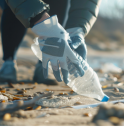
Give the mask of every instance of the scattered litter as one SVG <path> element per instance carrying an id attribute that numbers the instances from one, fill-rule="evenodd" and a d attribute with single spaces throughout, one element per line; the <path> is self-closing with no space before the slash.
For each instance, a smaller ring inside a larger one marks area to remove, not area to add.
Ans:
<path id="1" fill-rule="evenodd" d="M 116 85 L 118 86 L 122 86 L 124 83 L 122 82 L 121 82 Z"/>
<path id="2" fill-rule="evenodd" d="M 5 95 L 0 95 L 0 101 L 8 101 L 8 97 L 4 96 Z"/>
<path id="3" fill-rule="evenodd" d="M 122 69 L 116 66 L 112 63 L 106 63 L 101 67 L 103 68 L 101 68 L 104 73 L 110 72 L 113 73 L 121 73 L 122 71 Z"/>
<path id="4" fill-rule="evenodd" d="M 79 109 L 91 107 L 92 108 L 96 107 L 106 102 L 102 102 L 98 103 L 89 105 L 84 105 L 72 106 L 71 107 L 75 109 Z M 114 104 L 116 103 L 120 103 L 118 102 L 124 103 L 124 99 L 120 100 L 112 101 L 108 102 Z"/>

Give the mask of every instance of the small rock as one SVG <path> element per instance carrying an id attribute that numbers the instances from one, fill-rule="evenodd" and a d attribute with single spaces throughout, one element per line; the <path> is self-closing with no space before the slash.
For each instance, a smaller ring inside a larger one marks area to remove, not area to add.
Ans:
<path id="1" fill-rule="evenodd" d="M 82 104 L 82 102 L 77 102 L 73 105 L 78 105 Z"/>
<path id="2" fill-rule="evenodd" d="M 32 97 L 32 95 L 28 95 L 28 97 Z"/>
<path id="3" fill-rule="evenodd" d="M 20 89 L 23 91 L 26 89 L 24 88 Z"/>
<path id="4" fill-rule="evenodd" d="M 47 99 L 51 99 L 54 98 L 54 95 L 50 95 L 52 96 L 48 96 Z"/>
<path id="5" fill-rule="evenodd" d="M 23 100 L 19 100 L 21 101 L 18 101 L 18 106 L 22 106 L 24 104 Z"/>
<path id="6" fill-rule="evenodd" d="M 115 92 L 119 92 L 119 90 L 116 86 L 114 89 Z"/>
<path id="7" fill-rule="evenodd" d="M 18 112 L 19 116 L 24 116 L 25 115 L 25 111 L 23 110 L 19 110 Z"/>
<path id="8" fill-rule="evenodd" d="M 54 113 L 56 112 L 52 113 L 54 112 L 48 114 L 53 115 L 58 115 L 58 113 Z"/>
<path id="9" fill-rule="evenodd" d="M 120 126 L 124 126 L 124 121 L 121 121 L 119 125 Z"/>
<path id="10" fill-rule="evenodd" d="M 16 121 L 20 120 L 16 117 L 12 117 L 11 120 L 12 121 L 16 122 Z"/>
<path id="11" fill-rule="evenodd" d="M 84 116 L 91 117 L 92 117 L 92 114 L 90 113 L 85 113 Z"/>
<path id="12" fill-rule="evenodd" d="M 28 97 L 28 99 L 33 99 L 33 97 Z"/>
<path id="13" fill-rule="evenodd" d="M 34 96 L 38 96 L 38 94 L 36 93 L 34 93 Z"/>
<path id="14" fill-rule="evenodd" d="M 3 120 L 7 121 L 11 119 L 11 114 L 7 113 L 3 116 Z"/>
<path id="15" fill-rule="evenodd" d="M 110 122 L 117 125 L 118 123 L 119 125 L 120 119 L 117 117 L 113 117 L 115 116 L 109 118 L 109 120 Z"/>
<path id="16" fill-rule="evenodd" d="M 36 106 L 38 107 L 34 110 L 39 110 L 43 107 L 39 106 Z"/>
<path id="17" fill-rule="evenodd" d="M 10 91 L 9 87 L 8 89 L 7 87 L 6 91 Z"/>
<path id="18" fill-rule="evenodd" d="M 22 91 L 18 91 L 17 94 L 25 94 L 26 93 L 25 90 L 20 90 Z"/>
<path id="19" fill-rule="evenodd" d="M 34 89 L 37 87 L 35 86 L 33 87 L 31 88 Z"/>
<path id="20" fill-rule="evenodd" d="M 97 120 L 96 123 L 97 126 L 113 126 L 113 124 L 111 122 L 103 120 Z"/>

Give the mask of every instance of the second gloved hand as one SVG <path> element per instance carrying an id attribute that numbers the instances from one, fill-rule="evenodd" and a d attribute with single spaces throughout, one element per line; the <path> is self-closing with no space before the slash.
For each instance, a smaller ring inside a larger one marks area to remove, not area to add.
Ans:
<path id="1" fill-rule="evenodd" d="M 44 76 L 46 79 L 48 76 L 48 63 L 50 60 L 52 67 L 55 78 L 59 81 L 62 81 L 61 74 L 60 76 L 59 66 L 60 66 L 64 81 L 67 85 L 69 81 L 68 76 L 68 68 L 66 60 L 68 57 L 75 66 L 79 72 L 82 77 L 84 74 L 84 72 L 79 63 L 79 62 L 74 53 L 70 47 L 68 43 L 69 35 L 65 30 L 58 22 L 57 16 L 53 16 L 49 18 L 40 23 L 36 24 L 32 29 L 32 30 L 35 34 L 39 35 L 39 38 L 36 39 L 34 45 L 32 45 L 32 49 L 36 56 L 41 60 L 42 60 Z M 41 53 L 42 50 L 42 55 Z"/>
<path id="2" fill-rule="evenodd" d="M 76 52 L 85 60 L 87 60 L 87 50 L 84 38 L 84 33 L 82 28 L 80 27 L 76 27 L 67 29 L 65 30 L 68 32 L 71 39 L 71 41 L 68 41 L 71 48 L 72 49 Z"/>

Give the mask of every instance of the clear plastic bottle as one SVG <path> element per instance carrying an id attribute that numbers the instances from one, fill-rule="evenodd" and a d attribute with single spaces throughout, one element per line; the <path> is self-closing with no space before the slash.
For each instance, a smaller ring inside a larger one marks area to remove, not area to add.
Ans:
<path id="1" fill-rule="evenodd" d="M 103 93 L 100 82 L 99 81 L 98 77 L 95 71 L 90 67 L 86 61 L 81 58 L 83 57 L 81 57 L 76 53 L 75 53 L 84 71 L 84 74 L 81 78 L 79 74 L 79 73 L 71 61 L 67 58 L 68 68 L 70 74 L 69 77 L 70 81 L 67 85 L 72 88 L 72 90 L 76 92 L 77 94 L 82 95 L 89 97 L 95 98 L 101 101 L 101 102 L 105 102 L 109 100 L 109 97 Z"/>
<path id="2" fill-rule="evenodd" d="M 67 57 L 68 68 L 70 75 L 69 74 L 70 81 L 67 85 L 73 89 L 74 91 L 80 95 L 83 95 L 89 97 L 95 98 L 101 101 L 101 102 L 105 102 L 109 100 L 109 97 L 104 94 L 102 90 L 101 85 L 100 83 L 97 75 L 93 70 L 88 64 L 85 60 L 81 59 L 83 58 L 81 57 L 76 53 L 75 53 L 84 71 L 84 74 L 81 78 L 76 68 L 75 67 Z M 39 45 L 38 41 L 35 41 L 35 42 L 31 47 L 35 55 L 41 60 L 42 60 L 42 55 Z"/>

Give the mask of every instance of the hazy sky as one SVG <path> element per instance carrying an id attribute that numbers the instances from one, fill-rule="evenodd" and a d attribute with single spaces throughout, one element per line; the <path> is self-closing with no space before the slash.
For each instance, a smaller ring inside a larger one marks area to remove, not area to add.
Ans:
<path id="1" fill-rule="evenodd" d="M 100 8 L 100 10 L 99 14 L 102 16 L 110 18 L 122 18 L 124 15 L 124 0 L 102 0 Z"/>

